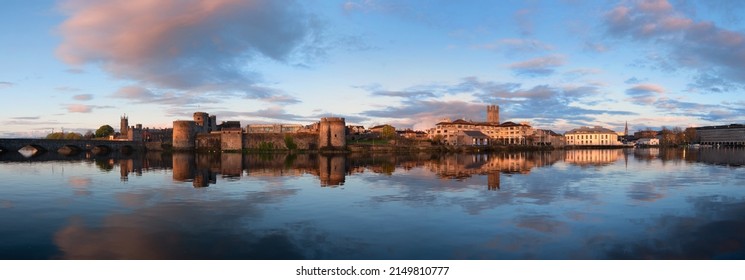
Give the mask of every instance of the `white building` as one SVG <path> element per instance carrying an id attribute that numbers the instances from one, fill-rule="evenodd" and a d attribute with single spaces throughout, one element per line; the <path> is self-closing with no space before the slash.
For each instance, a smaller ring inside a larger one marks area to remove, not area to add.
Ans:
<path id="1" fill-rule="evenodd" d="M 613 146 L 622 145 L 622 143 L 618 141 L 618 137 L 617 133 L 609 129 L 598 126 L 592 127 L 583 127 L 567 131 L 565 134 L 566 145 L 571 146 Z"/>
<path id="2" fill-rule="evenodd" d="M 656 138 L 641 138 L 636 141 L 636 145 L 643 146 L 659 146 L 660 142 L 660 139 Z"/>

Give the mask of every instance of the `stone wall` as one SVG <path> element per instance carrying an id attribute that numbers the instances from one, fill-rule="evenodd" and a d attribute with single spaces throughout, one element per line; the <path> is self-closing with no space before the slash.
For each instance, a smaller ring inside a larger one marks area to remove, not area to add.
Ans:
<path id="1" fill-rule="evenodd" d="M 285 140 L 285 135 L 289 135 L 292 141 L 296 145 L 296 149 L 303 150 L 314 150 L 318 148 L 318 134 L 310 133 L 294 133 L 290 134 L 272 133 L 262 133 L 260 134 L 246 134 L 243 138 L 243 147 L 249 149 L 258 149 L 271 147 L 273 149 L 288 149 Z"/>
<path id="2" fill-rule="evenodd" d="M 225 130 L 221 132 L 221 151 L 241 151 L 243 148 L 243 135 L 241 130 Z"/>
<path id="3" fill-rule="evenodd" d="M 197 150 L 221 151 L 221 134 L 217 133 L 209 133 L 211 134 L 204 133 L 200 133 L 202 134 L 197 134 L 195 144 Z"/>

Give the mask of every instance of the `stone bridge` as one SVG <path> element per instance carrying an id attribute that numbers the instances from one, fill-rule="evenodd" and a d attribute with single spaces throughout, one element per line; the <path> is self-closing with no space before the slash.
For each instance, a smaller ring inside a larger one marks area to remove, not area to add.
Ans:
<path id="1" fill-rule="evenodd" d="M 76 151 L 89 151 L 105 153 L 111 151 L 119 151 L 126 152 L 138 150 L 144 150 L 144 145 L 142 142 L 113 140 L 90 140 L 82 139 L 78 140 L 54 139 L 11 138 L 0 139 L 0 152 L 4 153 L 9 152 L 15 152 L 25 147 L 32 147 L 40 151 L 60 152 L 67 151 L 75 152 Z"/>

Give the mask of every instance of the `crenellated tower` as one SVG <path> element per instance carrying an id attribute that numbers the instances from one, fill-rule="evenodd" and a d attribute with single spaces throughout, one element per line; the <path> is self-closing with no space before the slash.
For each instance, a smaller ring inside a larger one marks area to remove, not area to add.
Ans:
<path id="1" fill-rule="evenodd" d="M 120 120 L 120 135 L 126 138 L 128 134 L 129 129 L 128 122 L 128 118 L 125 113 L 125 115 L 122 116 Z"/>

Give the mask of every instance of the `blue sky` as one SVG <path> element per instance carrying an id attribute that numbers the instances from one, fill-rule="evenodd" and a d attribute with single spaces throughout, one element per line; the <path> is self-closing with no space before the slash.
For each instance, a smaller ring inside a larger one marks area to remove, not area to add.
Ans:
<path id="1" fill-rule="evenodd" d="M 119 116 L 128 114 L 131 124 L 140 123 L 147 127 L 169 127 L 175 119 L 190 119 L 193 112 L 204 111 L 218 116 L 218 121 L 238 120 L 244 123 L 311 123 L 324 116 L 346 116 L 348 124 L 373 125 L 389 123 L 401 128 L 427 129 L 444 118 L 484 120 L 486 104 L 500 104 L 502 121 L 522 121 L 561 132 L 583 125 L 601 125 L 621 132 L 626 121 L 632 130 L 673 126 L 681 127 L 741 123 L 745 107 L 745 18 L 745 1 L 716 1 L 399 1 L 371 0 L 341 1 L 197 0 L 129 1 L 97 0 L 34 1 L 6 0 L 0 15 L 0 137 L 42 136 L 59 130 L 83 132 L 108 124 L 118 128 Z"/>

